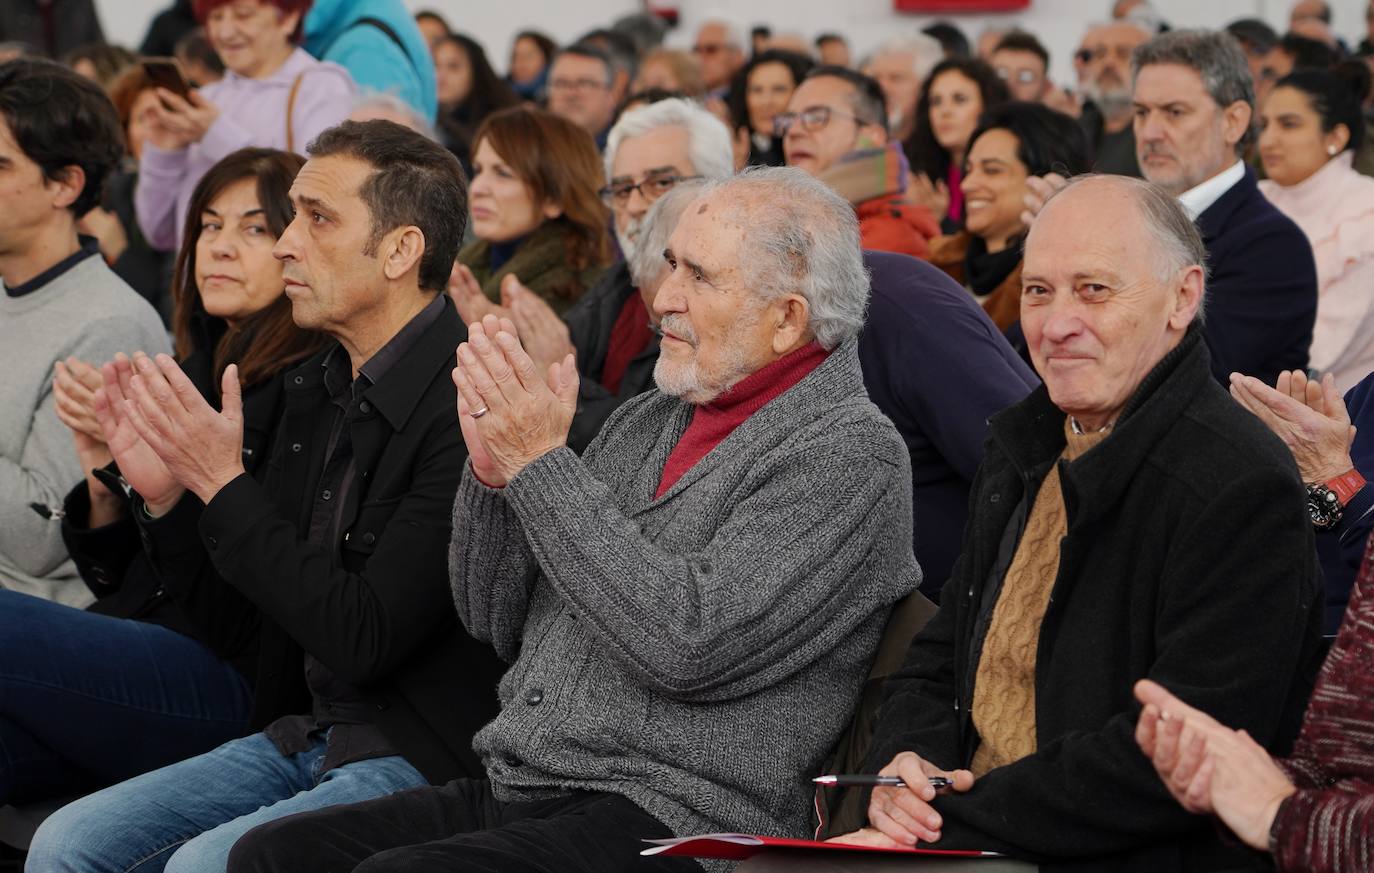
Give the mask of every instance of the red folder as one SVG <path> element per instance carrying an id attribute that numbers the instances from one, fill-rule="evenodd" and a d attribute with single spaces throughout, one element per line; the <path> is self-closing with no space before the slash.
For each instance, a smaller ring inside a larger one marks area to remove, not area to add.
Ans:
<path id="1" fill-rule="evenodd" d="M 998 857 L 998 853 L 966 850 L 946 850 L 927 848 L 891 848 L 734 833 L 719 833 L 658 840 L 646 840 L 654 846 L 642 851 L 642 855 L 682 856 L 700 858 L 730 860 L 744 860 L 767 848 L 805 849 L 832 852 L 861 852 L 953 858 L 975 858 Z"/>

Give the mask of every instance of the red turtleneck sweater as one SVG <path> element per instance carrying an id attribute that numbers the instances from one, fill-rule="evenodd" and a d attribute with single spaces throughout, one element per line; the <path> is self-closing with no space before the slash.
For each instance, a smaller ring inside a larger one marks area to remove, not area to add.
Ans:
<path id="1" fill-rule="evenodd" d="M 757 411 L 798 383 L 824 361 L 829 353 L 814 341 L 773 362 L 744 378 L 710 402 L 695 408 L 691 422 L 667 459 L 655 499 L 667 492 L 683 475 Z"/>

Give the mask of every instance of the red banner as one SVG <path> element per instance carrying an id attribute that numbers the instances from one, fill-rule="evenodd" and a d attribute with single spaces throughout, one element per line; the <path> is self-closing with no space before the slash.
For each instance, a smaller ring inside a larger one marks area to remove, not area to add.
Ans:
<path id="1" fill-rule="evenodd" d="M 902 13 L 921 14 L 943 14 L 1009 12 L 1023 10 L 1029 7 L 1031 0 L 893 0 L 895 11 Z"/>

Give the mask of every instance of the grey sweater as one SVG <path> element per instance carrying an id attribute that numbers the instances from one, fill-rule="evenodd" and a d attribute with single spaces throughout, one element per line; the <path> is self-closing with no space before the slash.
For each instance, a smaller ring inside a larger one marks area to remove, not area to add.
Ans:
<path id="1" fill-rule="evenodd" d="M 624 795 L 679 834 L 725 830 L 806 836 L 813 776 L 848 721 L 892 603 L 918 586 L 921 576 L 911 550 L 910 461 L 896 430 L 866 396 L 853 340 L 842 345 L 803 380 L 754 414 L 658 499 L 654 497 L 666 460 L 692 418 L 692 405 L 652 390 L 618 409 L 582 458 L 562 447 L 533 462 L 502 490 L 487 489 L 467 470 L 457 495 L 450 561 L 457 609 L 466 627 L 514 664 L 500 682 L 501 714 L 474 739 L 499 799 L 515 800 L 574 788 Z"/>
<path id="2" fill-rule="evenodd" d="M 0 386 L 0 586 L 76 606 L 88 605 L 94 598 L 79 578 L 62 542 L 59 522 L 42 519 L 28 504 L 60 507 L 65 494 L 83 477 L 70 432 L 56 416 L 52 382 L 54 363 L 72 355 L 96 366 L 113 358 L 116 352 L 171 352 L 169 339 L 155 310 L 107 267 L 97 254 L 81 260 L 40 288 L 15 299 L 0 288 L 0 355 L 5 377 Z"/>

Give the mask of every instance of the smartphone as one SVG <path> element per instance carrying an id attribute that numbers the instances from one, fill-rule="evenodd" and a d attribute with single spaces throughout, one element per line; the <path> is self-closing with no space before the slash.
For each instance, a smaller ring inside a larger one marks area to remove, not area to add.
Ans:
<path id="1" fill-rule="evenodd" d="M 155 57 L 144 59 L 141 63 L 144 73 L 154 86 L 163 88 L 176 94 L 184 99 L 188 99 L 191 88 L 176 59 L 168 57 L 162 58 Z"/>

